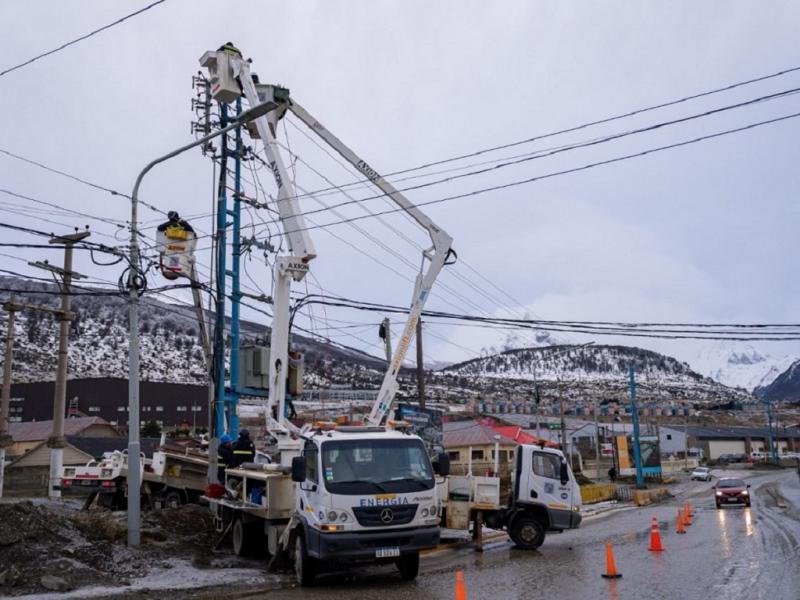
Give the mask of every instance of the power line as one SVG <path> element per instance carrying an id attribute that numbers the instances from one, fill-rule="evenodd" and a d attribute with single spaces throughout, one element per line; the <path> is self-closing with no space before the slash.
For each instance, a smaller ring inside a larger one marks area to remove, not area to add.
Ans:
<path id="1" fill-rule="evenodd" d="M 451 182 L 460 179 L 489 173 L 504 168 L 543 158 L 549 157 L 562 153 L 607 143 L 628 137 L 665 128 L 763 102 L 780 99 L 800 92 L 800 86 L 772 94 L 762 96 L 745 101 L 709 110 L 683 117 L 609 135 L 559 147 L 548 151 L 538 151 L 524 157 L 499 163 L 492 166 L 415 185 L 401 188 L 400 192 L 412 191 Z M 385 197 L 385 192 L 376 195 L 345 201 L 331 205 L 329 209 L 317 209 L 303 212 L 305 216 L 357 203 L 361 203 L 374 199 Z"/>
<path id="2" fill-rule="evenodd" d="M 117 25 L 158 5 L 167 0 L 157 0 L 151 4 L 142 8 L 100 28 L 92 31 L 80 37 L 65 43 L 58 47 L 43 53 L 5 70 L 0 73 L 0 77 L 30 64 L 40 59 L 58 52 L 68 47 L 86 39 Z"/>
<path id="3" fill-rule="evenodd" d="M 433 205 L 474 196 L 489 192 L 497 191 L 564 175 L 580 172 L 594 168 L 685 146 L 716 138 L 799 117 L 800 112 L 753 123 L 740 127 L 721 131 L 676 143 L 655 147 L 638 152 L 619 156 L 613 158 L 586 164 L 581 166 L 548 173 L 525 179 L 479 189 L 464 193 L 412 204 L 416 208 Z M 369 218 L 371 215 L 364 215 L 318 225 L 309 226 L 285 232 L 287 234 L 342 224 Z M 407 210 L 401 207 L 373 213 L 377 216 L 405 211 Z"/>
<path id="4" fill-rule="evenodd" d="M 776 78 L 789 74 L 800 71 L 800 65 L 746 80 L 737 82 L 720 87 L 641 108 L 562 129 L 538 135 L 521 140 L 483 149 L 460 155 L 423 164 L 418 166 L 386 173 L 383 177 L 385 178 L 420 170 L 485 154 L 526 144 L 612 122 L 656 110 L 685 103 L 690 101 Z M 346 187 L 364 183 L 371 183 L 370 179 L 361 179 L 346 186 Z M 311 192 L 315 194 L 329 191 L 334 188 L 325 188 Z"/>

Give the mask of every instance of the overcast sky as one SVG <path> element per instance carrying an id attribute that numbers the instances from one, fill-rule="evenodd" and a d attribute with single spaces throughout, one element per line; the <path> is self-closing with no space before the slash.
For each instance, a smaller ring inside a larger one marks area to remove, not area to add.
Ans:
<path id="1" fill-rule="evenodd" d="M 231 40 L 244 52 L 263 81 L 284 84 L 311 113 L 380 172 L 391 172 L 531 137 L 800 65 L 797 40 L 800 5 L 793 2 L 335 2 L 298 2 L 170 0 L 126 22 L 0 78 L 0 148 L 128 194 L 147 161 L 191 140 L 191 78 L 203 53 Z M 800 306 L 798 203 L 800 118 L 588 171 L 430 206 L 424 210 L 454 238 L 460 261 L 440 278 L 428 307 L 462 313 L 571 319 L 725 322 L 796 322 Z M 408 304 L 420 255 L 426 236 L 402 215 L 358 221 L 359 231 L 344 224 L 310 231 L 318 250 L 307 288 L 374 302 Z M 794 95 L 646 134 L 408 192 L 411 201 L 422 202 L 515 181 L 797 112 L 799 98 Z M 4 37 L 0 71 L 145 6 L 147 1 L 0 2 Z M 414 176 L 491 161 L 657 123 L 800 86 L 800 72 L 602 126 L 404 175 Z M 156 168 L 143 183 L 141 199 L 164 210 L 178 209 L 203 233 L 211 230 L 213 163 L 197 149 Z M 120 223 L 129 218 L 127 201 L 0 154 L 1 188 Z M 125 227 L 56 211 L 0 192 L 0 214 L 5 222 L 54 231 L 89 223 L 96 243 L 124 244 Z M 291 117 L 280 137 L 297 155 L 296 184 L 309 192 L 359 178 L 312 143 L 301 123 Z M 378 355 L 377 315 L 317 307 L 301 326 Z M 427 361 L 463 360 L 502 342 L 504 335 L 487 329 L 430 325 L 425 351 Z M 247 263 L 247 291 L 270 293 L 272 279 L 262 257 L 255 253 Z M 4 269 L 34 275 L 24 261 L 60 254 L 4 248 L 0 260 Z M 638 344 L 689 360 L 706 346 L 689 342 L 642 341 Z M 75 269 L 115 283 L 121 267 L 96 267 L 81 252 Z M 270 212 L 246 216 L 247 233 L 266 237 Z M 348 199 L 339 192 L 301 200 L 304 211 Z M 347 217 L 390 208 L 382 199 L 341 209 Z M 800 353 L 797 344 L 756 347 L 775 354 Z M 199 243 L 202 273 L 211 262 L 207 237 Z M 160 221 L 159 215 L 143 207 L 141 217 L 150 228 Z M 339 219 L 328 211 L 310 216 L 318 224 Z M 267 194 L 275 187 L 264 170 L 257 173 Z M 398 182 L 401 188 L 432 180 L 431 175 Z M 4 232 L 8 241 L 37 242 L 36 238 Z M 348 193 L 360 199 L 375 192 L 356 187 Z M 246 181 L 246 193 L 263 199 L 262 192 Z M 245 317 L 262 321 L 265 317 L 245 310 Z M 168 283 L 154 275 L 153 288 Z M 279 226 L 268 227 L 277 243 Z"/>

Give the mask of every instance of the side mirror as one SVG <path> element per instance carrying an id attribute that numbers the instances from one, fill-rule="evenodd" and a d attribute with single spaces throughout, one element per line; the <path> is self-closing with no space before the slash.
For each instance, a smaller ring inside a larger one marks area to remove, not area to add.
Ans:
<path id="1" fill-rule="evenodd" d="M 747 484 L 746 487 L 749 488 L 752 486 L 749 484 Z"/>
<path id="2" fill-rule="evenodd" d="M 439 453 L 437 460 L 433 463 L 434 471 L 435 473 L 444 477 L 448 476 L 450 472 L 450 460 L 449 456 L 445 453 Z"/>
<path id="3" fill-rule="evenodd" d="M 307 467 L 306 458 L 303 456 L 299 456 L 292 459 L 291 471 L 292 481 L 294 482 L 301 483 L 305 481 L 307 477 Z"/>
<path id="4" fill-rule="evenodd" d="M 569 474 L 568 465 L 566 461 L 562 461 L 560 467 L 560 480 L 562 485 L 568 484 L 569 479 Z"/>

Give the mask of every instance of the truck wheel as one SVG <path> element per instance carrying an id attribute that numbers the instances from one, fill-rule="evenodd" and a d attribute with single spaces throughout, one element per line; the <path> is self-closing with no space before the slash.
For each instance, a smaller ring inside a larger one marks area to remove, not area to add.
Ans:
<path id="1" fill-rule="evenodd" d="M 171 490 L 164 495 L 162 499 L 162 506 L 166 508 L 178 508 L 183 504 L 182 497 L 179 491 L 175 490 Z"/>
<path id="2" fill-rule="evenodd" d="M 528 550 L 532 550 L 541 546 L 545 538 L 545 532 L 543 527 L 539 521 L 532 517 L 528 516 L 521 516 L 514 520 L 510 533 L 510 537 L 518 547 Z"/>
<path id="3" fill-rule="evenodd" d="M 297 581 L 301 587 L 309 587 L 314 585 L 317 567 L 315 559 L 309 556 L 306 549 L 304 534 L 302 530 L 298 530 L 296 536 L 295 544 L 294 567 Z"/>
<path id="4" fill-rule="evenodd" d="M 419 552 L 415 552 L 411 554 L 404 555 L 397 559 L 396 564 L 400 573 L 401 577 L 404 581 L 413 581 L 417 577 L 419 570 Z"/>

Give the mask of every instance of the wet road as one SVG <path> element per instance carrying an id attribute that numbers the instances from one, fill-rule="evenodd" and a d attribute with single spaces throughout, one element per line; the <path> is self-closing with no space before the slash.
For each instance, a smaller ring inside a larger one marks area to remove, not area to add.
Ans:
<path id="1" fill-rule="evenodd" d="M 420 575 L 414 583 L 401 582 L 392 568 L 366 568 L 351 574 L 336 574 L 320 579 L 316 588 L 306 589 L 282 587 L 268 591 L 269 598 L 381 600 L 453 598 L 454 570 L 463 569 L 469 599 L 534 599 L 538 598 L 593 599 L 685 599 L 702 598 L 800 600 L 800 486 L 796 473 L 790 472 L 741 473 L 752 486 L 753 508 L 733 507 L 716 510 L 709 483 L 688 483 L 678 486 L 678 497 L 671 502 L 649 508 L 623 510 L 587 519 L 579 530 L 549 535 L 543 547 L 534 553 L 515 550 L 507 540 L 490 543 L 482 554 L 468 547 L 423 558 Z M 675 534 L 677 508 L 688 497 L 697 515 L 686 536 Z M 604 544 L 612 542 L 621 579 L 611 581 L 600 578 L 605 566 Z M 660 521 L 664 553 L 648 552 L 649 528 L 653 515 Z M 241 597 L 259 597 L 267 590 L 242 591 Z"/>

